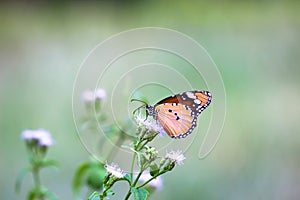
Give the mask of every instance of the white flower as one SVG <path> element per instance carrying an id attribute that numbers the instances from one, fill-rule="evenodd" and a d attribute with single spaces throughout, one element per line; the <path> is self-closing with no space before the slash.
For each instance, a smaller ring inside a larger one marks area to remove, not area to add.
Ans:
<path id="1" fill-rule="evenodd" d="M 106 99 L 106 91 L 104 89 L 100 88 L 101 89 L 97 89 L 95 92 L 95 99 L 101 99 L 99 100 L 105 101 Z"/>
<path id="2" fill-rule="evenodd" d="M 176 150 L 178 151 L 172 151 L 166 154 L 165 158 L 170 160 L 171 162 L 175 162 L 176 164 L 181 165 L 183 164 L 183 160 L 185 160 L 185 156 L 183 155 L 181 150 Z"/>
<path id="3" fill-rule="evenodd" d="M 106 169 L 108 173 L 109 173 L 118 178 L 122 178 L 126 175 L 125 174 L 117 164 L 113 163 L 110 164 L 112 165 L 106 164 L 105 167 Z"/>
<path id="4" fill-rule="evenodd" d="M 160 124 L 160 123 L 155 120 L 146 119 L 145 121 L 144 117 L 143 119 L 141 115 L 137 115 L 135 118 L 136 122 L 139 126 L 143 126 L 150 131 L 157 133 L 162 136 L 166 136 L 164 135 L 166 134 L 164 129 L 163 128 Z"/>
<path id="5" fill-rule="evenodd" d="M 38 129 L 40 130 L 24 130 L 21 135 L 21 138 L 24 140 L 29 140 L 27 141 L 33 140 L 37 140 L 39 145 L 42 146 L 50 146 L 54 144 L 53 140 L 51 136 L 50 132 L 47 131 L 43 129 Z"/>
<path id="6" fill-rule="evenodd" d="M 157 177 L 149 182 L 149 185 L 159 190 L 160 189 L 162 188 L 163 184 L 162 178 L 160 176 L 158 177 Z M 152 177 L 149 172 L 146 172 L 142 174 L 139 180 L 143 183 L 147 181 L 152 178 Z"/>
<path id="7" fill-rule="evenodd" d="M 87 90 L 82 93 L 82 97 L 83 101 L 89 103 L 94 102 L 95 99 L 94 94 L 91 90 Z"/>
<path id="8" fill-rule="evenodd" d="M 163 128 L 157 121 L 153 120 L 150 121 L 150 120 L 145 121 L 147 122 L 145 125 L 148 130 L 149 128 L 149 130 L 157 133 L 162 134 L 164 133 L 164 129 Z"/>
<path id="9" fill-rule="evenodd" d="M 98 89 L 94 91 L 88 90 L 84 91 L 82 94 L 82 98 L 84 102 L 89 103 L 95 102 L 96 100 L 100 100 L 105 101 L 106 99 L 106 91 L 103 89 Z"/>
<path id="10" fill-rule="evenodd" d="M 141 126 L 144 125 L 145 119 L 140 115 L 136 115 L 135 118 L 137 125 Z"/>
<path id="11" fill-rule="evenodd" d="M 34 136 L 34 131 L 30 130 L 24 130 L 21 134 L 21 138 L 24 140 L 32 140 Z"/>

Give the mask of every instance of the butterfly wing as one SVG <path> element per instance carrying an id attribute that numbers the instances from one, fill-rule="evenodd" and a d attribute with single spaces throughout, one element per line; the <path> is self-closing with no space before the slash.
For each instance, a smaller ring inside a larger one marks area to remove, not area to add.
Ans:
<path id="1" fill-rule="evenodd" d="M 181 138 L 185 137 L 193 131 L 196 126 L 197 118 L 202 111 L 211 103 L 212 95 L 207 91 L 194 90 L 196 91 L 189 91 L 168 97 L 164 99 L 159 102 L 153 107 L 155 111 L 153 113 L 154 118 L 156 118 L 170 137 L 175 138 Z"/>
<path id="2" fill-rule="evenodd" d="M 179 103 L 187 106 L 190 107 L 194 115 L 197 116 L 211 103 L 212 96 L 211 96 L 210 92 L 202 90 L 197 90 L 193 91 L 189 91 L 174 95 L 166 98 L 162 100 L 155 105 L 158 105 L 168 103 L 173 103 L 177 104 Z"/>
<path id="3" fill-rule="evenodd" d="M 197 116 L 193 116 L 193 112 L 191 108 L 187 106 L 182 104 L 172 103 L 163 103 L 165 104 L 160 104 L 154 107 L 157 114 L 157 119 L 169 136 L 173 138 L 183 138 L 185 137 L 192 132 L 196 125 Z"/>

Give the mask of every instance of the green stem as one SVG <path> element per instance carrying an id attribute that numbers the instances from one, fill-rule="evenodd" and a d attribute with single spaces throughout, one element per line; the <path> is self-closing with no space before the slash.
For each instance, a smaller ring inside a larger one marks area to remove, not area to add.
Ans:
<path id="1" fill-rule="evenodd" d="M 152 177 L 148 180 L 142 184 L 136 187 L 136 188 L 140 188 L 145 186 L 146 185 L 154 179 L 163 174 L 167 172 L 168 171 L 163 171 L 158 174 Z"/>
<path id="2" fill-rule="evenodd" d="M 134 153 L 131 165 L 130 176 L 131 180 L 133 180 L 133 175 L 134 165 L 136 157 L 136 155 L 138 154 Z"/>
<path id="3" fill-rule="evenodd" d="M 128 200 L 131 195 L 131 191 L 130 188 L 127 194 L 124 199 L 124 200 Z"/>
<path id="4" fill-rule="evenodd" d="M 134 182 L 132 186 L 135 187 L 139 179 L 143 172 L 144 171 L 140 171 Z"/>
<path id="5" fill-rule="evenodd" d="M 42 196 L 40 196 L 40 193 L 42 188 L 39 174 L 39 168 L 38 166 L 34 166 L 33 173 L 32 171 L 34 181 L 35 189 L 35 191 L 38 191 L 39 195 L 38 194 L 40 200 L 44 200 L 44 197 Z"/>
<path id="6" fill-rule="evenodd" d="M 39 175 L 39 169 L 37 168 L 33 170 L 33 176 L 36 189 L 37 188 L 39 188 L 41 184 L 40 178 Z"/>
<path id="7" fill-rule="evenodd" d="M 131 186 L 127 194 L 128 195 L 126 195 L 124 200 L 128 200 L 131 195 L 131 188 L 135 186 L 137 183 L 139 179 L 142 174 L 143 171 L 140 171 L 140 172 L 136 178 L 134 182 Z"/>

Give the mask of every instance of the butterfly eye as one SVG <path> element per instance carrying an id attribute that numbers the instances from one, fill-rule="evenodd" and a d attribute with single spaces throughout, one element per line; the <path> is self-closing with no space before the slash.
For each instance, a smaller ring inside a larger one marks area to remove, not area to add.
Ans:
<path id="1" fill-rule="evenodd" d="M 167 111 L 172 112 L 172 110 L 170 109 Z"/>

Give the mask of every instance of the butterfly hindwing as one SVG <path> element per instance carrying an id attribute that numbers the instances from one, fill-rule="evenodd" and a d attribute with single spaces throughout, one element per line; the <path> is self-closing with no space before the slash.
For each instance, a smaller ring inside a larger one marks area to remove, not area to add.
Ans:
<path id="1" fill-rule="evenodd" d="M 196 117 L 193 116 L 192 113 L 193 112 L 189 107 L 182 104 L 170 103 L 166 103 L 164 104 L 156 105 L 155 110 L 157 113 L 157 119 L 169 136 L 175 138 L 182 138 L 186 136 L 192 132 L 196 125 Z"/>

